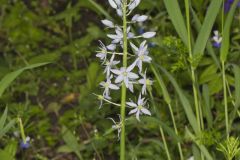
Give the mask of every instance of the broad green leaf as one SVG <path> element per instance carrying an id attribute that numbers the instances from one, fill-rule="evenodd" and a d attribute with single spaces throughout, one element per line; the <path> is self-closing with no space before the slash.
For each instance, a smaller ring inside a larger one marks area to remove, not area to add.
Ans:
<path id="1" fill-rule="evenodd" d="M 229 50 L 230 44 L 230 32 L 232 31 L 230 31 L 232 23 L 234 16 L 235 11 L 237 7 L 237 5 L 239 1 L 240 0 L 235 0 L 229 12 L 224 26 L 223 37 L 222 43 L 221 46 L 220 55 L 220 59 L 223 63 L 224 62 L 226 61 Z"/>
<path id="2" fill-rule="evenodd" d="M 213 25 L 221 7 L 222 1 L 223 0 L 212 0 L 212 1 L 208 9 L 207 8 L 207 13 L 202 26 L 201 25 L 201 29 L 199 33 L 193 49 L 193 54 L 203 54 L 207 43 L 211 33 Z"/>
<path id="3" fill-rule="evenodd" d="M 187 46 L 188 44 L 188 40 L 187 35 L 188 35 L 184 19 L 182 14 L 181 11 L 179 4 L 177 0 L 164 0 L 164 3 L 166 7 L 167 11 L 174 26 L 178 34 L 182 40 Z"/>
<path id="4" fill-rule="evenodd" d="M 23 72 L 26 70 L 27 70 L 39 67 L 50 63 L 36 63 L 38 64 L 33 64 L 28 66 L 12 72 L 7 74 L 8 75 L 4 76 L 0 82 L 0 98 L 4 92 L 5 91 L 7 87 L 9 87 L 12 82 Z"/>
<path id="5" fill-rule="evenodd" d="M 214 64 L 213 64 L 209 66 L 201 73 L 199 81 L 200 84 L 202 84 L 207 82 L 212 79 L 211 76 L 213 75 L 214 77 L 217 73 L 217 69 L 218 69 L 216 65 Z"/>
<path id="6" fill-rule="evenodd" d="M 170 73 L 163 68 L 161 66 L 161 69 L 171 82 L 175 89 L 179 97 L 183 107 L 186 115 L 190 124 L 191 124 L 191 126 L 196 134 L 199 134 L 200 130 L 199 132 L 197 121 L 193 111 L 191 105 L 189 101 L 185 95 L 182 90 L 179 86 L 176 81 Z"/>

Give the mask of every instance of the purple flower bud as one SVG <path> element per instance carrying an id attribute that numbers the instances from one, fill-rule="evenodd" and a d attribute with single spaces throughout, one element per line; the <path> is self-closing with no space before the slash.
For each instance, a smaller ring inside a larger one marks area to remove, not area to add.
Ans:
<path id="1" fill-rule="evenodd" d="M 216 48 L 220 48 L 221 47 L 221 43 L 213 42 L 213 46 Z"/>

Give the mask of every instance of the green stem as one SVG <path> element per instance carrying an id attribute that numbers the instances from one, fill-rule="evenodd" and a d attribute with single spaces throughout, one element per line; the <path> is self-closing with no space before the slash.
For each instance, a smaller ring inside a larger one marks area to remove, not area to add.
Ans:
<path id="1" fill-rule="evenodd" d="M 175 132 L 177 136 L 179 135 L 176 125 L 175 119 L 172 108 L 171 104 L 169 103 L 168 105 L 170 112 L 174 127 Z M 180 159 L 183 160 L 184 160 L 182 149 L 180 142 L 177 143 L 180 156 Z"/>
<path id="2" fill-rule="evenodd" d="M 122 120 L 121 131 L 120 148 L 120 160 L 125 160 L 125 117 L 126 99 L 126 87 L 123 83 L 122 85 L 121 90 L 121 122 Z M 127 56 L 128 52 L 127 31 L 127 8 L 127 0 L 124 0 L 123 3 L 123 8 L 122 6 L 123 14 L 123 67 L 127 68 Z"/>
<path id="3" fill-rule="evenodd" d="M 168 148 L 165 137 L 162 127 L 160 125 L 159 129 L 160 127 L 160 132 L 163 140 L 164 146 L 167 156 L 168 160 L 171 160 L 170 154 Z"/>
<path id="4" fill-rule="evenodd" d="M 222 61 L 222 77 L 223 83 L 224 99 L 224 103 L 225 113 L 225 117 L 226 133 L 228 139 L 229 137 L 229 129 L 228 114 L 228 108 L 227 97 L 227 93 L 226 80 L 225 67 L 225 63 L 226 62 Z"/>
<path id="5" fill-rule="evenodd" d="M 192 64 L 191 62 L 191 75 L 193 86 L 192 84 L 194 96 L 194 101 L 196 113 L 197 120 L 199 132 L 201 131 L 201 125 L 200 112 L 199 114 L 200 110 L 198 96 L 196 78 L 195 73 L 195 69 L 193 65 Z M 190 22 L 189 5 L 189 0 L 185 0 L 185 6 L 186 12 L 187 24 L 188 38 L 188 42 L 189 56 L 190 60 L 193 60 L 192 50 L 191 41 L 191 35 Z"/>

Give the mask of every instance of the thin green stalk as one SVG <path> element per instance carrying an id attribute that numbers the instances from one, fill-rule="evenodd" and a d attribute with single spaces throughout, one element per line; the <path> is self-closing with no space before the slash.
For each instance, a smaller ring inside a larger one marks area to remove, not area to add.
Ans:
<path id="1" fill-rule="evenodd" d="M 172 160 L 171 159 L 168 148 L 165 137 L 162 127 L 160 125 L 159 129 L 160 127 L 160 132 L 163 140 L 164 146 L 167 156 L 168 160 Z"/>
<path id="2" fill-rule="evenodd" d="M 195 74 L 194 67 L 191 63 L 191 75 L 193 86 L 194 100 L 195 107 L 197 120 L 199 132 L 201 131 L 201 126 L 200 113 L 199 113 L 200 111 L 198 95 L 197 90 L 198 92 L 197 87 Z M 187 24 L 188 40 L 189 57 L 191 61 L 193 59 L 192 50 L 191 41 L 191 37 L 190 22 L 189 5 L 189 0 L 185 0 L 185 6 L 186 12 Z"/>
<path id="3" fill-rule="evenodd" d="M 121 90 L 121 119 L 122 123 L 121 130 L 120 149 L 120 160 L 125 160 L 125 117 L 126 99 L 126 87 L 123 83 L 122 85 Z M 124 0 L 123 3 L 123 8 L 122 6 L 123 14 L 123 67 L 127 68 L 127 56 L 128 52 L 127 31 L 127 9 L 126 11 L 127 5 L 127 0 Z"/>
<path id="4" fill-rule="evenodd" d="M 176 125 L 175 119 L 172 108 L 171 104 L 169 103 L 168 105 L 170 112 L 174 127 L 175 132 L 177 136 L 179 135 Z M 180 159 L 183 160 L 184 160 L 182 149 L 180 142 L 177 143 L 180 156 Z"/>
<path id="5" fill-rule="evenodd" d="M 227 97 L 227 93 L 226 80 L 225 67 L 225 63 L 226 62 L 222 61 L 222 77 L 223 83 L 224 99 L 224 103 L 225 113 L 225 117 L 226 133 L 228 139 L 229 137 L 229 129 L 228 114 L 228 108 Z"/>
<path id="6" fill-rule="evenodd" d="M 169 151 L 166 140 L 162 127 L 159 125 L 160 132 L 164 145 L 164 147 L 168 160 L 171 160 L 171 155 L 170 157 Z M 151 100 L 151 102 L 156 112 L 158 117 L 160 117 L 160 113 L 159 112 L 158 113 L 156 109 L 156 105 L 154 101 L 154 100 L 150 87 L 147 87 Z"/>

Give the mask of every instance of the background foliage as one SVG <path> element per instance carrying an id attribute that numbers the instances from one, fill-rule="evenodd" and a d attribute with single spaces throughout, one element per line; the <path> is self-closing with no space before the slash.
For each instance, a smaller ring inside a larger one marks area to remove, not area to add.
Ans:
<path id="1" fill-rule="evenodd" d="M 5 160 L 15 159 L 20 160 L 34 159 L 39 160 L 68 160 L 81 159 L 86 160 L 95 159 L 118 160 L 119 148 L 116 131 L 111 130 L 112 123 L 108 118 L 119 113 L 119 108 L 109 105 L 104 105 L 102 109 L 98 109 L 99 104 L 97 99 L 92 93 L 102 93 L 97 84 L 103 79 L 102 69 L 95 56 L 98 44 L 98 40 L 107 41 L 104 28 L 100 21 L 105 18 L 116 19 L 106 0 L 60 0 L 56 1 L 50 0 L 0 0 L 0 76 L 2 85 L 0 89 L 2 93 L 0 101 L 1 118 L 0 123 L 0 156 Z M 200 47 L 193 51 L 198 55 L 189 60 L 184 31 L 185 23 L 176 27 L 168 10 L 175 11 L 178 16 L 177 3 L 166 5 L 166 0 L 142 0 L 139 11 L 151 17 L 146 26 L 139 24 L 142 30 L 135 30 L 136 33 L 140 33 L 146 28 L 157 31 L 157 36 L 149 45 L 154 62 L 151 68 L 151 76 L 154 80 L 154 84 L 151 90 L 152 96 L 148 99 L 153 103 L 150 108 L 154 114 L 150 117 L 143 117 L 141 123 L 137 122 L 134 118 L 129 118 L 127 125 L 127 159 L 166 160 L 166 155 L 160 129 L 162 127 L 165 134 L 169 149 L 172 158 L 179 159 L 177 143 L 181 142 L 184 155 L 186 159 L 192 156 L 198 159 L 200 153 L 198 147 L 210 154 L 213 159 L 225 159 L 218 144 L 222 142 L 226 146 L 225 137 L 225 129 L 222 78 L 220 64 L 220 50 L 211 47 L 211 37 L 201 37 L 200 42 L 196 40 L 206 16 L 210 4 L 214 0 L 191 0 L 191 26 L 193 43 Z M 226 73 L 228 89 L 232 94 L 228 94 L 229 113 L 231 128 L 231 135 L 235 137 L 239 136 L 239 113 L 237 109 L 240 105 L 240 12 L 239 7 L 235 12 L 230 34 L 230 48 L 226 65 Z M 194 119 L 191 115 L 194 107 L 191 78 L 189 74 L 189 63 L 197 67 L 196 74 L 204 121 L 204 131 L 197 135 L 194 132 Z M 22 118 L 26 135 L 31 136 L 31 147 L 26 150 L 21 149 L 19 145 L 21 138 L 19 134 L 19 127 L 15 120 L 18 116 Z M 208 22 L 212 21 L 213 28 L 206 26 L 204 31 L 209 30 L 210 36 L 213 30 L 221 30 L 221 9 L 216 14 L 216 19 L 210 18 Z M 168 106 L 170 102 L 180 135 L 175 134 Z M 183 0 L 179 0 L 179 8 L 185 20 L 185 12 Z M 208 40 L 207 50 L 201 50 L 201 41 Z M 5 77 L 5 83 L 3 77 L 11 73 L 10 79 Z M 7 84 L 18 77 L 12 84 Z M 114 97 L 118 98 L 119 94 L 115 93 Z M 217 9 L 214 5 L 212 9 Z"/>

